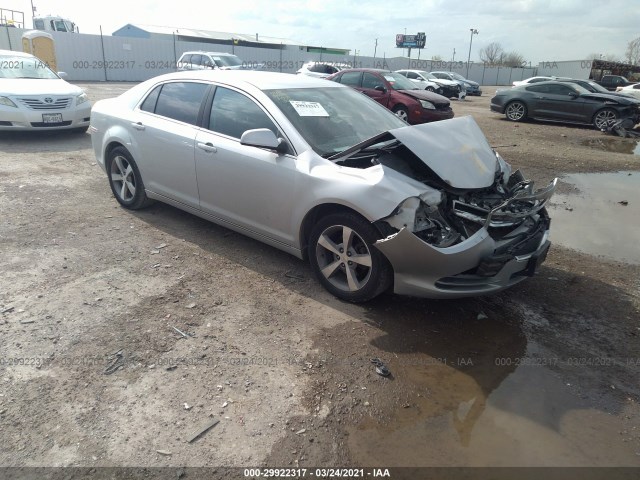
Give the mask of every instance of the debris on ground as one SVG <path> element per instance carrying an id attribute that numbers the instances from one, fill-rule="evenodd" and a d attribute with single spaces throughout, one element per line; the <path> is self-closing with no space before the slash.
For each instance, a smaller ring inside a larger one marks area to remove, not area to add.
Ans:
<path id="1" fill-rule="evenodd" d="M 216 419 L 212 419 L 207 421 L 203 426 L 196 430 L 187 438 L 187 443 L 191 443 L 205 433 L 220 422 Z"/>
<path id="2" fill-rule="evenodd" d="M 621 205 L 626 206 L 628 205 L 628 201 L 625 200 L 617 202 Z"/>
<path id="3" fill-rule="evenodd" d="M 488 317 L 484 312 L 480 312 L 477 316 L 477 320 L 489 319 L 488 318 Z"/>
<path id="4" fill-rule="evenodd" d="M 156 452 L 162 455 L 169 456 L 173 453 L 167 450 L 156 450 Z"/>
<path id="5" fill-rule="evenodd" d="M 629 118 L 625 118 L 617 121 L 608 127 L 602 129 L 603 132 L 619 136 L 625 138 L 640 138 L 640 130 L 635 128 L 636 123 L 633 119 Z"/>
<path id="6" fill-rule="evenodd" d="M 189 335 L 183 332 L 174 326 L 172 326 L 173 329 L 183 337 L 185 338 L 189 338 Z"/>
<path id="7" fill-rule="evenodd" d="M 377 358 L 373 358 L 370 362 L 374 364 L 376 373 L 381 376 L 386 377 L 390 375 L 390 371 L 388 369 L 381 360 Z"/>
<path id="8" fill-rule="evenodd" d="M 112 374 L 123 366 L 124 356 L 123 358 L 122 350 L 120 350 L 108 356 L 107 359 L 112 361 L 104 370 L 103 374 L 108 375 Z"/>

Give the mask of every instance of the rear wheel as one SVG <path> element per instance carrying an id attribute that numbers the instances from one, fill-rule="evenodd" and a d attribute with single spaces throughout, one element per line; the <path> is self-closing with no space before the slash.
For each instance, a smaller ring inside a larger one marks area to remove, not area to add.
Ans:
<path id="1" fill-rule="evenodd" d="M 117 201 L 126 208 L 134 210 L 148 206 L 151 202 L 146 195 L 140 172 L 136 164 L 128 150 L 123 147 L 115 147 L 107 156 L 106 164 L 109 181 L 112 191 Z"/>
<path id="2" fill-rule="evenodd" d="M 398 105 L 400 106 L 396 106 L 393 110 L 393 113 L 401 119 L 408 123 L 409 121 L 409 115 L 408 111 L 406 107 L 402 105 Z"/>
<path id="3" fill-rule="evenodd" d="M 525 104 L 519 101 L 513 101 L 508 104 L 505 109 L 505 115 L 508 120 L 516 122 L 523 121 L 527 116 L 527 109 Z"/>
<path id="4" fill-rule="evenodd" d="M 392 282 L 392 268 L 387 259 L 373 244 L 380 238 L 380 234 L 371 223 L 354 213 L 342 213 L 325 216 L 316 224 L 311 233 L 308 248 L 308 253 L 311 266 L 322 285 L 331 293 L 341 299 L 352 302 L 363 302 L 371 299 L 388 289 Z"/>
<path id="5" fill-rule="evenodd" d="M 612 126 L 618 119 L 618 113 L 612 109 L 606 108 L 599 111 L 594 115 L 593 120 L 593 124 L 597 129 L 602 130 Z"/>

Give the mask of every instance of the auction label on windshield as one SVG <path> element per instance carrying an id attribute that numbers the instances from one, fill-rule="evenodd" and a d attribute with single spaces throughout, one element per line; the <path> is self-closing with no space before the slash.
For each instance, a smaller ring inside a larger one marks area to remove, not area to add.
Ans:
<path id="1" fill-rule="evenodd" d="M 317 102 L 297 101 L 290 100 L 290 103 L 297 112 L 299 116 L 308 117 L 329 117 L 328 113 L 321 104 Z"/>

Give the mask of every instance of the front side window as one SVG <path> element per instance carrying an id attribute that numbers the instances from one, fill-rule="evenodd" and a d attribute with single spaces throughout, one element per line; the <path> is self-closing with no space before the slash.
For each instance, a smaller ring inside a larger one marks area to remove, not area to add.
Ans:
<path id="1" fill-rule="evenodd" d="M 248 130 L 263 128 L 270 129 L 274 134 L 278 135 L 278 130 L 272 121 L 267 115 L 253 100 L 246 96 L 233 90 L 222 87 L 217 87 L 213 101 L 208 127 L 209 130 L 235 138 L 240 139 L 243 133 Z"/>
<path id="2" fill-rule="evenodd" d="M 205 93 L 207 89 L 207 85 L 202 83 L 188 82 L 174 82 L 163 85 L 156 102 L 155 113 L 162 116 L 194 125 L 197 125 L 198 116 Z"/>
<path id="3" fill-rule="evenodd" d="M 365 72 L 363 76 L 362 84 L 362 88 L 373 89 L 377 86 L 384 86 L 384 82 L 375 75 Z"/>
<path id="4" fill-rule="evenodd" d="M 35 29 L 40 30 L 45 30 L 45 28 L 44 21 L 41 19 L 36 19 L 38 20 L 34 20 L 34 23 Z"/>

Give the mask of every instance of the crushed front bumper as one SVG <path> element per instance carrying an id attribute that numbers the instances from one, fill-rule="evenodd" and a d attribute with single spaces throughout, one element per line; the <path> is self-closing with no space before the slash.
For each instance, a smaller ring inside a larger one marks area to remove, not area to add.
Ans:
<path id="1" fill-rule="evenodd" d="M 533 193 L 530 188 L 520 192 L 490 212 L 483 226 L 467 239 L 450 247 L 439 248 L 429 244 L 405 228 L 374 244 L 389 260 L 394 270 L 394 292 L 399 294 L 431 298 L 456 298 L 494 293 L 507 288 L 533 275 L 545 259 L 550 246 L 549 237 L 550 220 L 544 206 L 554 192 L 557 184 L 557 178 L 547 187 Z M 490 229 L 504 227 L 510 219 L 517 219 L 525 214 L 507 210 L 517 200 L 531 200 L 536 202 L 528 214 L 531 218 L 529 226 L 521 225 L 504 237 L 493 238 Z"/>
<path id="2" fill-rule="evenodd" d="M 482 265 L 486 266 L 495 259 L 494 254 L 496 243 L 484 227 L 465 241 L 448 248 L 436 248 L 423 241 L 405 228 L 396 234 L 378 241 L 375 245 L 390 261 L 394 269 L 394 292 L 399 294 L 431 298 L 455 298 L 480 295 L 492 293 L 505 289 L 532 275 L 545 258 L 549 248 L 548 229 L 534 252 L 523 255 L 500 256 L 500 269 L 493 276 L 483 276 L 487 272 L 479 270 Z"/>

